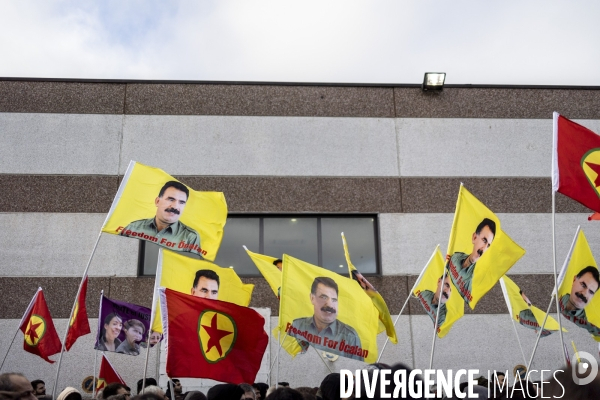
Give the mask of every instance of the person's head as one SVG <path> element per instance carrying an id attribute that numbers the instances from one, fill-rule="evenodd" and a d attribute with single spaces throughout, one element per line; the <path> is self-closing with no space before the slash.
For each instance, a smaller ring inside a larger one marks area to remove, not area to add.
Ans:
<path id="1" fill-rule="evenodd" d="M 337 317 L 338 301 L 338 286 L 334 280 L 328 277 L 318 277 L 314 279 L 311 289 L 310 299 L 314 307 L 314 319 L 317 324 L 325 325 L 329 325 L 335 321 Z"/>
<path id="2" fill-rule="evenodd" d="M 149 342 L 150 346 L 153 346 L 157 344 L 161 340 L 162 336 L 162 334 L 158 332 L 151 330 L 150 333 L 149 338 Z"/>
<path id="3" fill-rule="evenodd" d="M 156 218 L 158 222 L 167 225 L 177 222 L 182 214 L 188 199 L 189 191 L 187 187 L 181 183 L 176 181 L 168 181 L 161 189 L 158 196 L 155 200 L 155 204 L 157 208 Z"/>
<path id="4" fill-rule="evenodd" d="M 256 400 L 256 395 L 254 391 L 254 389 L 250 384 L 244 383 L 242 383 L 238 385 L 243 391 L 244 389 L 244 393 L 241 398 L 243 400 L 243 399 Z"/>
<path id="5" fill-rule="evenodd" d="M 152 386 L 157 386 L 157 381 L 153 378 L 146 378 L 145 383 L 145 387 Z M 142 386 L 144 382 L 143 379 L 139 379 L 137 383 L 137 393 L 140 394 L 143 388 Z"/>
<path id="6" fill-rule="evenodd" d="M 299 392 L 291 388 L 287 387 L 279 387 L 266 397 L 266 400 L 304 400 L 303 395 Z"/>
<path id="7" fill-rule="evenodd" d="M 130 319 L 123 324 L 123 329 L 124 329 L 127 342 L 131 344 L 141 341 L 145 332 L 145 328 L 144 324 L 140 321 L 136 319 Z"/>
<path id="8" fill-rule="evenodd" d="M 322 400 L 336 400 L 340 399 L 340 373 L 331 373 L 324 378 L 320 385 L 319 390 Z"/>
<path id="9" fill-rule="evenodd" d="M 112 383 L 110 384 L 105 386 L 103 390 L 103 399 L 107 399 L 111 396 L 121 394 L 126 395 L 126 397 L 130 397 L 130 392 L 126 386 L 120 383 Z"/>
<path id="10" fill-rule="evenodd" d="M 526 302 L 529 307 L 533 306 L 532 305 L 531 301 L 528 298 L 522 290 L 519 291 L 519 292 L 524 301 Z"/>
<path id="11" fill-rule="evenodd" d="M 495 236 L 496 228 L 496 223 L 492 220 L 488 218 L 484 218 L 479 224 L 476 229 L 472 236 L 472 240 L 473 248 L 472 252 L 470 256 L 472 263 L 476 262 L 490 246 Z"/>
<path id="12" fill-rule="evenodd" d="M 148 385 L 142 390 L 141 394 L 144 395 L 153 395 L 161 399 L 166 399 L 165 393 L 160 387 L 153 385 Z"/>
<path id="13" fill-rule="evenodd" d="M 182 387 L 181 383 L 179 379 L 172 379 L 173 385 L 173 389 L 176 394 L 181 394 L 182 392 Z"/>
<path id="14" fill-rule="evenodd" d="M 184 399 L 185 400 L 207 400 L 207 398 L 205 394 L 199 391 L 190 391 L 189 393 L 188 391 Z"/>
<path id="15" fill-rule="evenodd" d="M 82 397 L 78 390 L 72 387 L 67 387 L 58 395 L 57 400 L 82 400 Z"/>
<path id="16" fill-rule="evenodd" d="M 104 322 L 102 333 L 102 338 L 104 342 L 111 343 L 118 337 L 121 331 L 122 327 L 122 318 L 118 314 L 114 313 L 110 313 L 105 317 Z"/>
<path id="17" fill-rule="evenodd" d="M 27 378 L 22 373 L 4 373 L 0 375 L 0 392 L 8 392 L 6 396 L 14 400 L 38 400 L 35 396 L 33 387 Z"/>
<path id="18" fill-rule="evenodd" d="M 252 385 L 252 386 L 259 391 L 261 397 L 257 396 L 257 399 L 265 399 L 266 397 L 266 393 L 269 388 L 269 385 L 265 383 L 259 382 L 257 382 Z"/>
<path id="19" fill-rule="evenodd" d="M 582 309 L 589 304 L 596 292 L 600 284 L 599 274 L 598 269 L 592 266 L 587 266 L 578 273 L 574 278 L 569 299 L 569 302 L 577 309 Z"/>
<path id="20" fill-rule="evenodd" d="M 449 298 L 451 294 L 451 290 L 450 277 L 448 273 L 442 282 L 443 275 L 439 278 L 436 291 L 436 296 L 438 299 L 438 304 L 444 304 Z"/>
<path id="21" fill-rule="evenodd" d="M 503 372 L 496 371 L 494 372 L 495 378 L 494 383 L 502 387 L 504 384 L 505 377 L 505 373 Z"/>
<path id="22" fill-rule="evenodd" d="M 277 267 L 281 272 L 282 268 L 282 260 L 280 259 L 276 259 L 278 260 L 273 261 L 273 265 Z"/>
<path id="23" fill-rule="evenodd" d="M 45 382 L 41 380 L 35 380 L 30 382 L 35 392 L 36 397 L 43 396 L 46 394 Z"/>
<path id="24" fill-rule="evenodd" d="M 193 296 L 204 298 L 213 299 L 218 299 L 218 294 L 220 283 L 219 276 L 215 271 L 206 269 L 197 270 L 191 292 Z"/>
<path id="25" fill-rule="evenodd" d="M 243 394 L 244 394 L 244 390 L 237 385 L 233 384 L 225 383 L 227 384 L 218 384 L 213 386 L 207 393 L 207 400 L 223 400 L 240 399 Z"/>

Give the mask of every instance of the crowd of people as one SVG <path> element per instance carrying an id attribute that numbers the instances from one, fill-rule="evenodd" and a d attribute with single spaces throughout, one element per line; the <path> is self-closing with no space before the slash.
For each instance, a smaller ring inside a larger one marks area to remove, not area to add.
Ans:
<path id="1" fill-rule="evenodd" d="M 416 387 L 423 378 L 419 377 L 411 383 L 415 386 L 401 397 L 394 396 L 394 385 L 381 386 L 381 380 L 367 379 L 377 374 L 377 370 L 389 370 L 392 376 L 397 371 L 406 371 L 405 377 L 410 375 L 411 369 L 401 363 L 392 365 L 379 363 L 367 365 L 358 384 L 360 391 L 355 385 L 352 395 L 343 398 L 340 380 L 346 378 L 338 373 L 331 373 L 323 379 L 318 387 L 298 387 L 292 388 L 288 382 L 282 382 L 270 387 L 266 383 L 218 384 L 209 389 L 207 393 L 196 391 L 184 392 L 180 381 L 176 379 L 169 381 L 166 391 L 160 388 L 154 378 L 146 378 L 145 382 L 140 379 L 137 384 L 137 395 L 132 395 L 130 387 L 119 383 L 110 383 L 96 393 L 95 400 L 255 400 L 324 400 L 401 398 L 410 399 L 433 398 L 443 399 L 464 398 L 495 399 L 520 399 L 559 398 L 567 400 L 600 399 L 600 373 L 588 383 L 581 385 L 576 382 L 570 366 L 561 371 L 556 371 L 549 381 L 543 382 L 527 380 L 527 376 L 523 370 L 515 369 L 514 383 L 510 387 L 503 372 L 494 372 L 488 382 L 488 377 L 481 376 L 472 388 L 475 397 L 462 396 L 468 392 L 466 381 L 454 389 L 453 395 L 449 397 L 436 397 L 436 388 L 432 387 L 433 396 L 420 392 Z M 5 373 L 0 375 L 0 400 L 52 400 L 51 396 L 47 395 L 45 383 L 40 380 L 29 381 L 22 373 Z M 87 397 L 72 387 L 67 387 L 57 396 L 56 400 L 82 400 Z M 345 388 L 349 382 L 345 381 Z"/>

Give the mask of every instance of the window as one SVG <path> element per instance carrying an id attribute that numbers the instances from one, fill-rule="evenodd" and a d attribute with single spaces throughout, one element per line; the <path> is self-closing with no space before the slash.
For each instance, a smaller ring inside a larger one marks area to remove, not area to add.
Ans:
<path id="1" fill-rule="evenodd" d="M 295 215 L 234 215 L 228 217 L 221 246 L 214 263 L 222 267 L 232 267 L 241 276 L 261 276 L 259 272 L 243 248 L 244 245 L 251 251 L 275 257 L 281 257 L 286 254 L 341 274 L 347 274 L 347 267 L 341 237 L 341 231 L 345 234 L 352 261 L 356 268 L 364 274 L 376 274 L 380 272 L 379 263 L 377 215 L 311 215 L 307 214 Z M 140 245 L 140 275 L 155 275 L 159 246 L 141 240 Z"/>

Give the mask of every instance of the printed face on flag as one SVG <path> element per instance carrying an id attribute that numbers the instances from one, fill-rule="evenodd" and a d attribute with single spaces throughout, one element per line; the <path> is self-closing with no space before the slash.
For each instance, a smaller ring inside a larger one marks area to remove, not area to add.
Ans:
<path id="1" fill-rule="evenodd" d="M 453 284 L 448 273 L 444 276 L 444 258 L 437 247 L 433 256 L 428 264 L 421 280 L 415 289 L 413 294 L 419 301 L 421 305 L 434 323 L 439 316 L 437 327 L 438 337 L 444 337 L 448 332 L 452 326 L 464 313 L 464 303 Z"/>
<path id="2" fill-rule="evenodd" d="M 150 320 L 151 310 L 145 307 L 140 306 L 103 297 L 102 301 L 99 328 L 95 348 L 102 351 L 108 351 L 137 356 L 140 354 L 140 347 L 146 347 L 145 339 L 150 326 Z M 160 337 L 156 341 L 160 341 Z"/>
<path id="3" fill-rule="evenodd" d="M 103 227 L 103 232 L 144 240 L 177 252 L 189 252 L 209 260 L 214 260 L 220 244 L 227 215 L 227 208 L 223 194 L 219 192 L 200 192 L 194 191 L 161 170 L 131 162 Z"/>
<path id="4" fill-rule="evenodd" d="M 378 312 L 368 295 L 351 279 L 291 257 L 284 255 L 284 260 L 280 315 L 280 334 L 287 334 L 296 339 L 305 352 L 309 344 L 318 349 L 350 358 L 369 362 L 377 357 L 376 337 L 379 325 Z"/>
<path id="5" fill-rule="evenodd" d="M 487 293 L 525 252 L 521 247 L 502 231 L 499 220 L 496 215 L 461 185 L 447 252 L 447 267 L 450 277 L 460 296 L 473 308 L 485 293 Z"/>

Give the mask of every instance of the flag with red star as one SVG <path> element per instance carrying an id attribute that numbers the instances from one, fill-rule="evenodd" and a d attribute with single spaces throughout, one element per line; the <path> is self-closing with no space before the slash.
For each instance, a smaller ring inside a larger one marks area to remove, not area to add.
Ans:
<path id="1" fill-rule="evenodd" d="M 41 288 L 39 288 L 29 305 L 20 322 L 19 329 L 24 333 L 24 350 L 31 353 L 39 356 L 49 363 L 55 363 L 47 357 L 61 352 L 61 343 L 55 328 Z"/>
<path id="2" fill-rule="evenodd" d="M 65 344 L 66 351 L 68 351 L 78 338 L 91 332 L 88 319 L 85 301 L 86 297 L 88 278 L 86 275 L 82 282 L 72 315 L 70 320 L 68 333 Z"/>
<path id="3" fill-rule="evenodd" d="M 265 319 L 253 309 L 227 302 L 196 297 L 160 287 L 159 292 L 164 334 L 166 339 L 166 370 L 168 376 L 199 378 L 207 378 L 234 384 L 244 383 L 253 383 L 259 370 L 268 341 L 268 337 L 264 329 Z"/>
<path id="4" fill-rule="evenodd" d="M 552 171 L 553 189 L 575 200 L 596 212 L 600 212 L 600 136 L 588 129 L 554 112 L 553 144 L 553 166 Z"/>
<path id="5" fill-rule="evenodd" d="M 102 354 L 101 362 L 99 371 L 98 375 L 97 386 L 97 390 L 105 389 L 104 387 L 112 383 L 120 383 L 126 385 L 125 381 L 121 378 L 107 358 Z"/>

